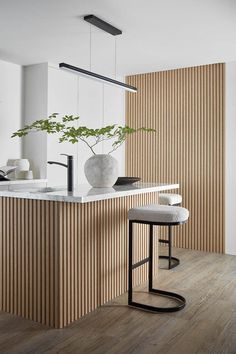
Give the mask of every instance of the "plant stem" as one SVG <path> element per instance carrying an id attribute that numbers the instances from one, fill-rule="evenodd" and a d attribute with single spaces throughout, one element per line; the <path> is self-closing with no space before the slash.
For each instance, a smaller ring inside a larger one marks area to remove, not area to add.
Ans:
<path id="1" fill-rule="evenodd" d="M 88 142 L 82 138 L 80 136 L 79 139 L 87 145 L 94 155 L 96 155 L 95 151 L 93 150 L 92 146 L 90 146 Z"/>
<path id="2" fill-rule="evenodd" d="M 123 140 L 120 144 L 116 145 L 115 149 L 114 147 L 110 152 L 107 153 L 110 154 L 119 148 L 124 142 Z"/>

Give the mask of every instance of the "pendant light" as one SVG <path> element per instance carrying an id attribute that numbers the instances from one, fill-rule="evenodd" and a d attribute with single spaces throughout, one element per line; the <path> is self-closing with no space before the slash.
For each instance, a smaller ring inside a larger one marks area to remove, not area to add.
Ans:
<path id="1" fill-rule="evenodd" d="M 65 63 L 60 63 L 59 66 L 62 69 L 66 70 L 71 71 L 80 75 L 83 76 L 93 79 L 122 88 L 130 92 L 134 92 L 135 93 L 137 92 L 137 88 L 133 86 L 124 83 L 112 78 L 101 75 L 97 73 L 91 71 L 91 64 L 90 67 L 90 71 Z M 93 15 L 89 15 L 84 17 L 84 20 L 97 27 L 110 34 L 114 36 L 121 35 L 122 31 L 118 29 L 106 22 Z M 91 62 L 91 27 L 90 29 L 90 64 Z M 116 66 L 116 45 L 115 47 L 115 68 Z M 115 70 L 116 72 L 116 67 Z"/>

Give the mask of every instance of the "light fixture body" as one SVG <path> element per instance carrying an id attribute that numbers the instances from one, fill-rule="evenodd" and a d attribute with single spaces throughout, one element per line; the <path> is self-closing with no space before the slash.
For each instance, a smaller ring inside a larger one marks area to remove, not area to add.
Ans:
<path id="1" fill-rule="evenodd" d="M 122 88 L 130 92 L 136 93 L 137 92 L 137 88 L 135 87 L 113 79 L 96 73 L 77 67 L 66 63 L 60 63 L 59 66 L 59 68 L 73 72 L 78 74 L 82 76 L 88 77 L 96 80 Z"/>
<path id="2" fill-rule="evenodd" d="M 104 31 L 114 36 L 121 35 L 122 33 L 122 31 L 108 23 L 99 18 L 94 15 L 86 15 L 88 16 L 84 16 L 84 20 L 95 26 Z"/>
<path id="3" fill-rule="evenodd" d="M 118 87 L 126 90 L 130 92 L 136 93 L 137 92 L 137 88 L 135 87 L 116 80 L 109 77 L 104 76 L 97 73 L 80 68 L 66 63 L 59 63 L 59 68 L 77 73 L 79 75 L 94 79 L 95 80 L 100 81 L 104 83 L 111 84 Z M 84 16 L 84 20 L 95 26 L 108 33 L 114 36 L 121 35 L 122 31 L 108 23 L 97 17 L 93 15 L 86 15 L 88 16 Z"/>

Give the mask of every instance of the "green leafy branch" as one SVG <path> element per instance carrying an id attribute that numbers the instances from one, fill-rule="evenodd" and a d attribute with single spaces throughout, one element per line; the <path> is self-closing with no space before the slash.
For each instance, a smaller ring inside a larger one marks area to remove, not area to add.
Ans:
<path id="1" fill-rule="evenodd" d="M 128 126 L 113 125 L 109 125 L 101 128 L 96 129 L 88 128 L 84 126 L 74 126 L 74 122 L 78 122 L 80 116 L 66 115 L 62 117 L 61 121 L 56 120 L 59 113 L 53 113 L 46 119 L 38 120 L 34 122 L 30 125 L 26 125 L 24 128 L 20 129 L 12 134 L 12 138 L 17 137 L 23 137 L 27 135 L 31 132 L 37 132 L 41 131 L 45 132 L 49 134 L 53 134 L 57 133 L 60 134 L 59 141 L 60 143 L 65 142 L 69 142 L 73 144 L 77 143 L 80 141 L 84 142 L 89 148 L 93 154 L 96 154 L 94 149 L 96 145 L 104 141 L 114 140 L 112 144 L 112 149 L 109 154 L 113 152 L 117 149 L 123 144 L 126 139 L 128 135 L 135 133 L 139 131 L 148 132 L 155 132 L 155 129 L 140 127 L 142 128 L 135 129 Z"/>

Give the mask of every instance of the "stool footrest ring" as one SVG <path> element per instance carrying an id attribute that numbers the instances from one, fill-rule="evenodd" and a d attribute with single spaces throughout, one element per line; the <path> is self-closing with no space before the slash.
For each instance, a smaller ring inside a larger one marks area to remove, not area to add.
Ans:
<path id="1" fill-rule="evenodd" d="M 179 303 L 177 306 L 169 307 L 158 307 L 144 304 L 132 301 L 128 301 L 128 305 L 134 307 L 148 311 L 158 313 L 166 313 L 175 312 L 179 311 L 185 307 L 186 303 L 186 301 L 184 297 L 176 293 L 161 290 L 157 289 L 152 289 L 148 292 L 150 293 L 157 294 L 161 296 L 168 297 L 175 300 Z"/>
<path id="2" fill-rule="evenodd" d="M 174 268 L 180 264 L 180 260 L 179 259 L 175 257 L 171 257 L 171 265 L 169 269 L 173 269 Z M 159 259 L 165 259 L 169 260 L 169 256 L 161 255 L 159 255 Z"/>
<path id="3" fill-rule="evenodd" d="M 132 265 L 132 269 L 135 269 L 148 262 L 149 262 L 150 258 L 148 257 L 146 257 L 146 258 Z"/>
<path id="4" fill-rule="evenodd" d="M 170 243 L 169 240 L 161 239 L 159 239 L 159 242 L 169 244 Z"/>

